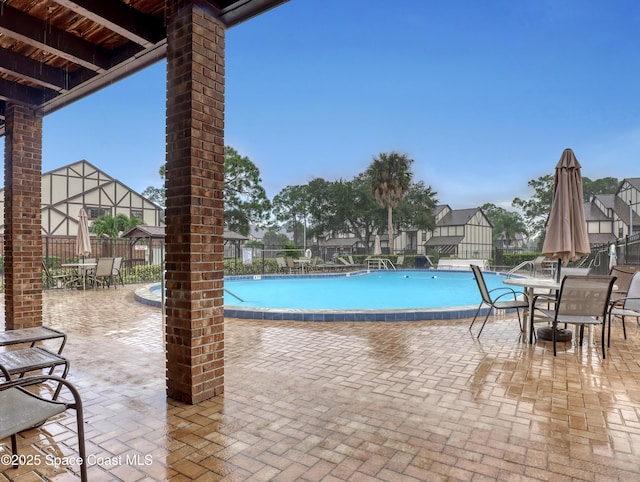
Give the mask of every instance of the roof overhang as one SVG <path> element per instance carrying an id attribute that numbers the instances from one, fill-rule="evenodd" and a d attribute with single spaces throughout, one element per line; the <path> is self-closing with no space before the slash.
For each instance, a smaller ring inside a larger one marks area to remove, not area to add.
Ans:
<path id="1" fill-rule="evenodd" d="M 28 106 L 40 114 L 45 115 L 131 75 L 166 57 L 167 41 L 164 0 L 56 0 L 3 0 L 0 18 L 0 135 L 4 135 L 6 104 L 13 103 Z M 206 8 L 227 27 L 231 27 L 284 3 L 289 0 L 198 0 L 199 4 Z"/>

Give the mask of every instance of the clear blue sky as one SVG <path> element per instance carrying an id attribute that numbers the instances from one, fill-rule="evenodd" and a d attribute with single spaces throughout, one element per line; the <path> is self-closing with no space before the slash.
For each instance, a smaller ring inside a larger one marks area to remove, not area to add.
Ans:
<path id="1" fill-rule="evenodd" d="M 635 0 L 394 0 L 294 0 L 226 32 L 226 143 L 251 159 L 260 169 L 264 186 L 271 198 L 287 185 L 304 184 L 316 177 L 349 179 L 365 169 L 377 153 L 398 150 L 414 158 L 414 177 L 433 187 L 440 202 L 459 210 L 489 202 L 509 208 L 514 196 L 530 197 L 527 181 L 551 172 L 565 147 L 572 147 L 587 177 L 640 177 L 640 3 Z M 44 118 L 43 170 L 48 171 L 84 158 L 137 191 L 162 183 L 157 173 L 165 154 L 165 65 L 164 61 Z"/>

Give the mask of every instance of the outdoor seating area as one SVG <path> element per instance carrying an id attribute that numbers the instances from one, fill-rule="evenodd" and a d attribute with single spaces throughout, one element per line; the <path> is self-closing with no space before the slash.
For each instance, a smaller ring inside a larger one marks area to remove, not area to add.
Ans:
<path id="1" fill-rule="evenodd" d="M 121 270 L 123 257 L 101 257 L 99 258 L 83 258 L 77 261 L 62 263 L 61 268 L 54 275 L 52 270 L 47 267 L 45 262 L 42 263 L 44 281 L 42 286 L 46 289 L 56 288 L 75 289 L 80 289 L 104 287 L 108 288 L 113 285 L 114 289 L 120 284 L 124 287 L 124 281 Z"/>
<path id="2" fill-rule="evenodd" d="M 336 323 L 226 319 L 225 326 L 225 394 L 192 406 L 166 398 L 165 350 L 160 309 L 133 302 L 134 284 L 118 290 L 62 290 L 44 292 L 44 324 L 68 335 L 64 353 L 72 365 L 67 379 L 77 388 L 83 401 L 88 480 L 223 480 L 524 480 L 636 480 L 640 475 L 640 429 L 638 425 L 640 382 L 640 327 L 628 320 L 626 341 L 620 329 L 612 330 L 611 347 L 603 360 L 599 346 L 558 343 L 558 356 L 554 358 L 552 342 L 538 340 L 532 345 L 524 342 L 515 313 L 492 315 L 479 341 L 468 329 L 470 319 L 443 321 Z M 75 457 L 79 451 L 72 411 L 52 418 L 39 427 L 18 434 L 18 452 L 24 456 Z M 0 480 L 79 480 L 78 464 L 42 464 L 0 467 Z M 11 454 L 10 439 L 1 440 L 0 455 Z M 59 398 L 71 402 L 63 390 Z M 90 317 L 83 307 L 92 306 Z"/>

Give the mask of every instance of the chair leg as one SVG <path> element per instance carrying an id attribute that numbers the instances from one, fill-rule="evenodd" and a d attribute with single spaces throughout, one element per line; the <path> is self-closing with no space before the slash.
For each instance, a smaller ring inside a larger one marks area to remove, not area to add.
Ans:
<path id="1" fill-rule="evenodd" d="M 606 358 L 605 349 L 605 331 L 606 317 L 603 321 L 602 330 L 602 342 L 601 340 L 602 348 L 602 354 L 604 360 Z"/>
<path id="2" fill-rule="evenodd" d="M 78 452 L 81 459 L 80 470 L 80 476 L 82 482 L 86 482 L 88 479 L 87 473 L 86 452 L 85 441 L 84 424 L 83 420 L 84 420 L 83 410 L 81 404 L 76 404 L 76 417 L 77 425 L 78 447 Z"/>
<path id="3" fill-rule="evenodd" d="M 470 325 L 469 330 L 471 331 L 472 328 L 480 311 L 480 310 L 483 305 L 481 302 L 478 308 Z"/>
<path id="4" fill-rule="evenodd" d="M 494 308 L 490 307 L 486 316 L 483 322 L 480 330 L 477 336 L 478 340 L 479 339 L 487 320 L 491 313 L 493 309 Z"/>
<path id="5" fill-rule="evenodd" d="M 521 320 L 520 313 L 520 309 L 518 308 L 516 308 L 519 323 L 520 331 L 523 332 L 524 332 L 523 324 Z"/>
<path id="6" fill-rule="evenodd" d="M 12 453 L 13 457 L 14 455 L 13 468 L 16 469 L 19 467 L 17 453 L 17 434 L 13 434 L 9 437 L 11 438 L 11 443 Z"/>
<path id="7" fill-rule="evenodd" d="M 627 339 L 625 323 L 625 316 L 622 316 L 622 324 L 624 337 L 625 341 Z"/>

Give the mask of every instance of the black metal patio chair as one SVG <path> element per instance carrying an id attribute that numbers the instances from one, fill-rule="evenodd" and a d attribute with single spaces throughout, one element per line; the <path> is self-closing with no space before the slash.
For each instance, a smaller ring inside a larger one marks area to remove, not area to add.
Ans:
<path id="1" fill-rule="evenodd" d="M 520 309 L 525 309 L 529 307 L 529 301 L 527 296 L 522 293 L 518 293 L 513 289 L 509 287 L 500 287 L 490 290 L 488 289 L 481 270 L 479 266 L 471 264 L 470 266 L 472 270 L 480 292 L 482 300 L 479 305 L 474 317 L 469 328 L 471 330 L 482 307 L 486 305 L 489 308 L 477 336 L 478 339 L 481 334 L 489 316 L 493 310 L 516 309 L 521 331 L 523 331 L 523 326 L 520 314 Z"/>

